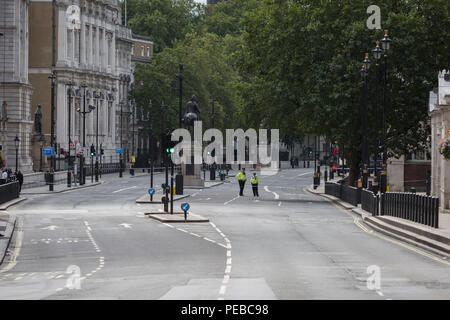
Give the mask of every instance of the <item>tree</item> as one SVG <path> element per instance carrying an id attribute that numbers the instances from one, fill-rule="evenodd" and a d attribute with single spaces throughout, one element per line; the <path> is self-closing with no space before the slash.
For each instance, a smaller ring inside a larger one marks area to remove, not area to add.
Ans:
<path id="1" fill-rule="evenodd" d="M 284 134 L 294 132 L 321 135 L 350 147 L 352 169 L 350 184 L 357 178 L 361 152 L 360 124 L 361 114 L 361 79 L 359 73 L 365 52 L 370 52 L 383 35 L 381 30 L 368 30 L 365 24 L 367 18 L 366 9 L 371 4 L 367 1 L 356 2 L 348 0 L 325 1 L 299 0 L 262 0 L 260 6 L 245 16 L 243 39 L 237 58 L 237 62 L 242 80 L 237 86 L 243 106 L 239 111 L 242 117 L 246 117 L 255 125 L 263 125 L 267 127 L 279 127 Z M 388 85 L 388 146 L 391 155 L 404 154 L 425 146 L 427 131 L 423 129 L 427 119 L 427 98 L 435 83 L 437 72 L 449 66 L 448 46 L 450 34 L 440 31 L 449 29 L 449 2 L 444 0 L 422 1 L 391 0 L 381 3 L 383 28 L 389 29 L 394 46 L 389 58 Z M 373 101 L 374 93 L 374 75 L 372 70 L 370 74 L 369 137 L 375 133 L 375 125 Z"/>
<path id="2" fill-rule="evenodd" d="M 171 47 L 175 41 L 184 39 L 185 34 L 191 30 L 196 28 L 204 18 L 205 11 L 204 6 L 192 0 L 127 0 L 127 7 L 128 23 L 134 33 L 152 37 L 154 41 L 154 53 L 162 51 L 165 47 Z"/>

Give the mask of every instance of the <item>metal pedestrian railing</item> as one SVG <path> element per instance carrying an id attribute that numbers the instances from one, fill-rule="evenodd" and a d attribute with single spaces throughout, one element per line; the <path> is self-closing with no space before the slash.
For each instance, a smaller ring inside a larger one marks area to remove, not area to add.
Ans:
<path id="1" fill-rule="evenodd" d="M 336 197 L 355 206 L 361 203 L 361 194 L 360 189 L 353 187 L 341 183 L 329 182 L 325 182 L 325 193 Z"/>
<path id="2" fill-rule="evenodd" d="M 371 191 L 366 189 L 362 189 L 361 192 L 361 205 L 362 209 L 370 213 L 374 216 L 378 216 L 379 214 L 379 196 L 375 194 Z"/>
<path id="3" fill-rule="evenodd" d="M 394 192 L 390 193 L 386 193 L 381 195 L 381 215 L 391 216 L 408 220 L 436 228 L 438 228 L 439 222 L 439 198 L 423 195 L 419 195 L 412 193 L 403 193 Z"/>
<path id="4" fill-rule="evenodd" d="M 17 181 L 13 182 L 0 185 L 0 204 L 2 204 L 12 200 L 18 198 L 20 194 L 19 191 L 19 183 L 20 182 Z"/>

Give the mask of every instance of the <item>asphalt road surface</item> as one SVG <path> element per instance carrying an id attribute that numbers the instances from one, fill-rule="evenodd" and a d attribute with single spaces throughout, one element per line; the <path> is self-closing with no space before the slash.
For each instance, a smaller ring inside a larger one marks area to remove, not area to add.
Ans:
<path id="1" fill-rule="evenodd" d="M 450 262 L 372 231 L 356 217 L 319 196 L 308 193 L 305 189 L 312 181 L 312 169 L 289 169 L 272 176 L 260 176 L 259 198 L 254 198 L 248 180 L 243 197 L 238 197 L 238 185 L 236 180 L 212 188 L 184 190 L 191 195 L 186 201 L 190 203 L 192 212 L 209 218 L 211 223 L 165 224 L 148 218 L 144 213 L 161 209 L 162 205 L 135 204 L 135 200 L 148 191 L 149 175 L 132 178 L 127 174 L 121 179 L 114 175 L 103 176 L 104 183 L 94 187 L 49 195 L 32 195 L 27 201 L 8 209 L 19 217 L 18 224 L 8 255 L 0 270 L 0 299 L 395 299 L 450 299 Z M 161 174 L 155 176 L 155 185 L 160 186 L 163 178 Z M 179 209 L 180 201 L 174 204 Z"/>

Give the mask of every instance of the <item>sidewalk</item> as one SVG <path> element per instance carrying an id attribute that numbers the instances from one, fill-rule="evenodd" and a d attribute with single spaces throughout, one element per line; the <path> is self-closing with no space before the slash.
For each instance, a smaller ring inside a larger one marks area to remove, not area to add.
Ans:
<path id="1" fill-rule="evenodd" d="M 435 253 L 439 255 L 446 255 L 450 258 L 450 214 L 439 214 L 439 228 L 437 229 L 407 220 L 390 216 L 373 216 L 368 212 L 362 210 L 360 204 L 356 207 L 333 196 L 324 194 L 324 184 L 322 183 L 315 191 L 312 185 L 306 189 L 310 192 L 316 194 L 325 198 L 360 216 L 364 223 L 371 227 L 374 230 L 402 241 Z"/>
<path id="2" fill-rule="evenodd" d="M 0 264 L 2 264 L 8 249 L 14 230 L 16 223 L 16 216 L 13 214 L 9 214 L 1 211 L 0 216 Z"/>

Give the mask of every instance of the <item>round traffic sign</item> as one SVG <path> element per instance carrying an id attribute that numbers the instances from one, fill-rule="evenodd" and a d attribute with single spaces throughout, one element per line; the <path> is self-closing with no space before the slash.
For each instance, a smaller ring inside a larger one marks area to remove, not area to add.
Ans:
<path id="1" fill-rule="evenodd" d="M 186 212 L 187 211 L 189 210 L 190 206 L 188 203 L 182 203 L 181 205 L 181 209 Z"/>
<path id="2" fill-rule="evenodd" d="M 148 193 L 152 195 L 155 194 L 155 190 L 152 188 L 151 187 L 148 191 Z"/>

